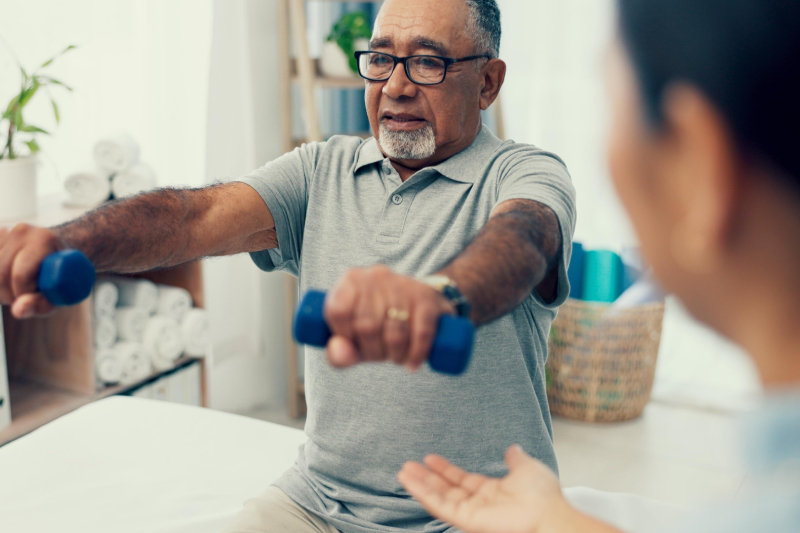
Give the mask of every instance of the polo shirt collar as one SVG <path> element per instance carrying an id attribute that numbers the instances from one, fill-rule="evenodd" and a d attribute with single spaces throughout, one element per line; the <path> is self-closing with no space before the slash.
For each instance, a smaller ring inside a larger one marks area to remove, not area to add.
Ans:
<path id="1" fill-rule="evenodd" d="M 446 160 L 429 168 L 448 178 L 465 183 L 474 183 L 479 176 L 479 171 L 490 157 L 502 143 L 487 126 L 483 125 L 480 131 L 471 145 L 465 149 Z M 355 167 L 356 171 L 365 166 L 383 161 L 385 157 L 379 149 L 376 138 L 372 137 L 362 144 Z"/>
<path id="2" fill-rule="evenodd" d="M 481 171 L 493 154 L 503 142 L 495 136 L 487 126 L 483 125 L 480 131 L 470 146 L 437 165 L 430 167 L 442 175 L 453 180 L 468 183 L 474 183 L 480 176 Z"/>
<path id="3" fill-rule="evenodd" d="M 357 158 L 355 169 L 356 172 L 365 166 L 383 161 L 385 158 L 379 148 L 376 139 L 373 137 L 369 137 L 361 146 Z"/>

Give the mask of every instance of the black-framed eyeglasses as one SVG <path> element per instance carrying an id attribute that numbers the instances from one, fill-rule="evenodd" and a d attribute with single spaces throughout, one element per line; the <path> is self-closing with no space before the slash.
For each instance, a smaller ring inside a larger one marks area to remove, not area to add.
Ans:
<path id="1" fill-rule="evenodd" d="M 488 54 L 470 56 L 457 59 L 453 58 L 431 55 L 415 55 L 404 57 L 400 57 L 381 52 L 365 51 L 356 51 L 355 56 L 357 61 L 359 74 L 362 78 L 372 81 L 385 81 L 389 79 L 398 63 L 403 63 L 407 77 L 414 83 L 421 85 L 435 85 L 444 82 L 448 67 L 456 63 L 483 58 L 492 59 Z"/>

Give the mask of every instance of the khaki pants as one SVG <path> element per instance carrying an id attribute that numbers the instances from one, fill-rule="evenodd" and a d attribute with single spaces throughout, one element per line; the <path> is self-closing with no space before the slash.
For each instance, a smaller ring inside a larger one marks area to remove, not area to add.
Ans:
<path id="1" fill-rule="evenodd" d="M 233 520 L 222 532 L 226 533 L 341 533 L 340 531 L 313 514 L 308 512 L 295 502 L 280 489 L 271 485 L 265 492 L 244 502 L 244 508 L 235 516 Z"/>

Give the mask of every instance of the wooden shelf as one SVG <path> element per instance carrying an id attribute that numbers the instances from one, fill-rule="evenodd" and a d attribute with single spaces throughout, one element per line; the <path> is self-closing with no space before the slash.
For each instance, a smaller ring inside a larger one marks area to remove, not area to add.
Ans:
<path id="1" fill-rule="evenodd" d="M 197 358 L 180 358 L 169 370 L 154 373 L 146 378 L 130 384 L 105 387 L 96 379 L 93 339 L 94 306 L 92 296 L 77 305 L 59 309 L 49 316 L 19 321 L 12 317 L 8 307 L 3 307 L 0 314 L 5 332 L 5 349 L 11 411 L 11 425 L 0 432 L 0 445 L 7 443 L 81 406 L 101 398 L 126 392 L 195 362 Z M 148 279 L 156 283 L 182 287 L 189 292 L 196 307 L 204 307 L 202 262 L 194 262 L 159 270 L 128 275 Z M 63 206 L 63 195 L 58 193 L 39 198 L 37 216 L 18 221 L 46 227 L 68 222 L 86 213 L 88 209 Z M 205 361 L 199 358 L 200 364 L 202 405 L 207 405 L 206 375 Z"/>
<path id="2" fill-rule="evenodd" d="M 321 88 L 354 89 L 365 89 L 365 80 L 355 73 L 351 76 L 345 77 L 336 77 L 326 76 L 322 71 L 319 59 L 313 59 L 309 58 L 306 63 L 309 67 L 312 74 L 311 81 L 314 87 Z M 292 59 L 288 62 L 290 75 L 289 80 L 293 83 L 304 83 L 299 72 L 297 59 Z"/>
<path id="3" fill-rule="evenodd" d="M 314 86 L 318 88 L 341 89 L 364 89 L 365 85 L 365 79 L 358 77 L 349 78 L 339 77 L 335 77 L 317 76 L 313 82 Z M 300 82 L 299 76 L 294 76 L 290 79 L 294 82 Z"/>
<path id="4" fill-rule="evenodd" d="M 132 383 L 115 385 L 104 388 L 94 395 L 93 400 L 96 400 L 119 394 L 124 394 L 134 390 L 149 382 L 151 382 L 182 368 L 186 367 L 196 362 L 203 362 L 203 359 L 194 357 L 181 357 L 175 361 L 173 367 L 164 371 L 154 372 L 148 376 Z"/>
<path id="5" fill-rule="evenodd" d="M 0 432 L 0 447 L 78 408 L 100 399 L 134 390 L 147 383 L 158 379 L 197 362 L 202 362 L 200 358 L 182 357 L 176 361 L 172 369 L 153 373 L 145 378 L 126 384 L 107 387 L 93 394 L 86 394 L 66 390 L 23 377 L 9 381 L 12 422 L 10 426 Z"/>
<path id="6" fill-rule="evenodd" d="M 10 426 L 0 432 L 0 446 L 18 438 L 51 421 L 78 408 L 91 402 L 92 396 L 68 391 L 24 379 L 16 379 L 9 382 L 12 422 Z"/>

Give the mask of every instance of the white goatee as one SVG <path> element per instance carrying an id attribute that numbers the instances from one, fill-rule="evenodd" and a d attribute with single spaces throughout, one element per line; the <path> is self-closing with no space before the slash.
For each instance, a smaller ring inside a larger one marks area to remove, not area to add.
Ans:
<path id="1" fill-rule="evenodd" d="M 435 152 L 436 148 L 435 137 L 432 125 L 428 123 L 421 129 L 409 131 L 395 131 L 387 128 L 382 122 L 379 127 L 379 135 L 377 140 L 380 146 L 388 157 L 395 159 L 426 159 L 432 156 Z"/>

